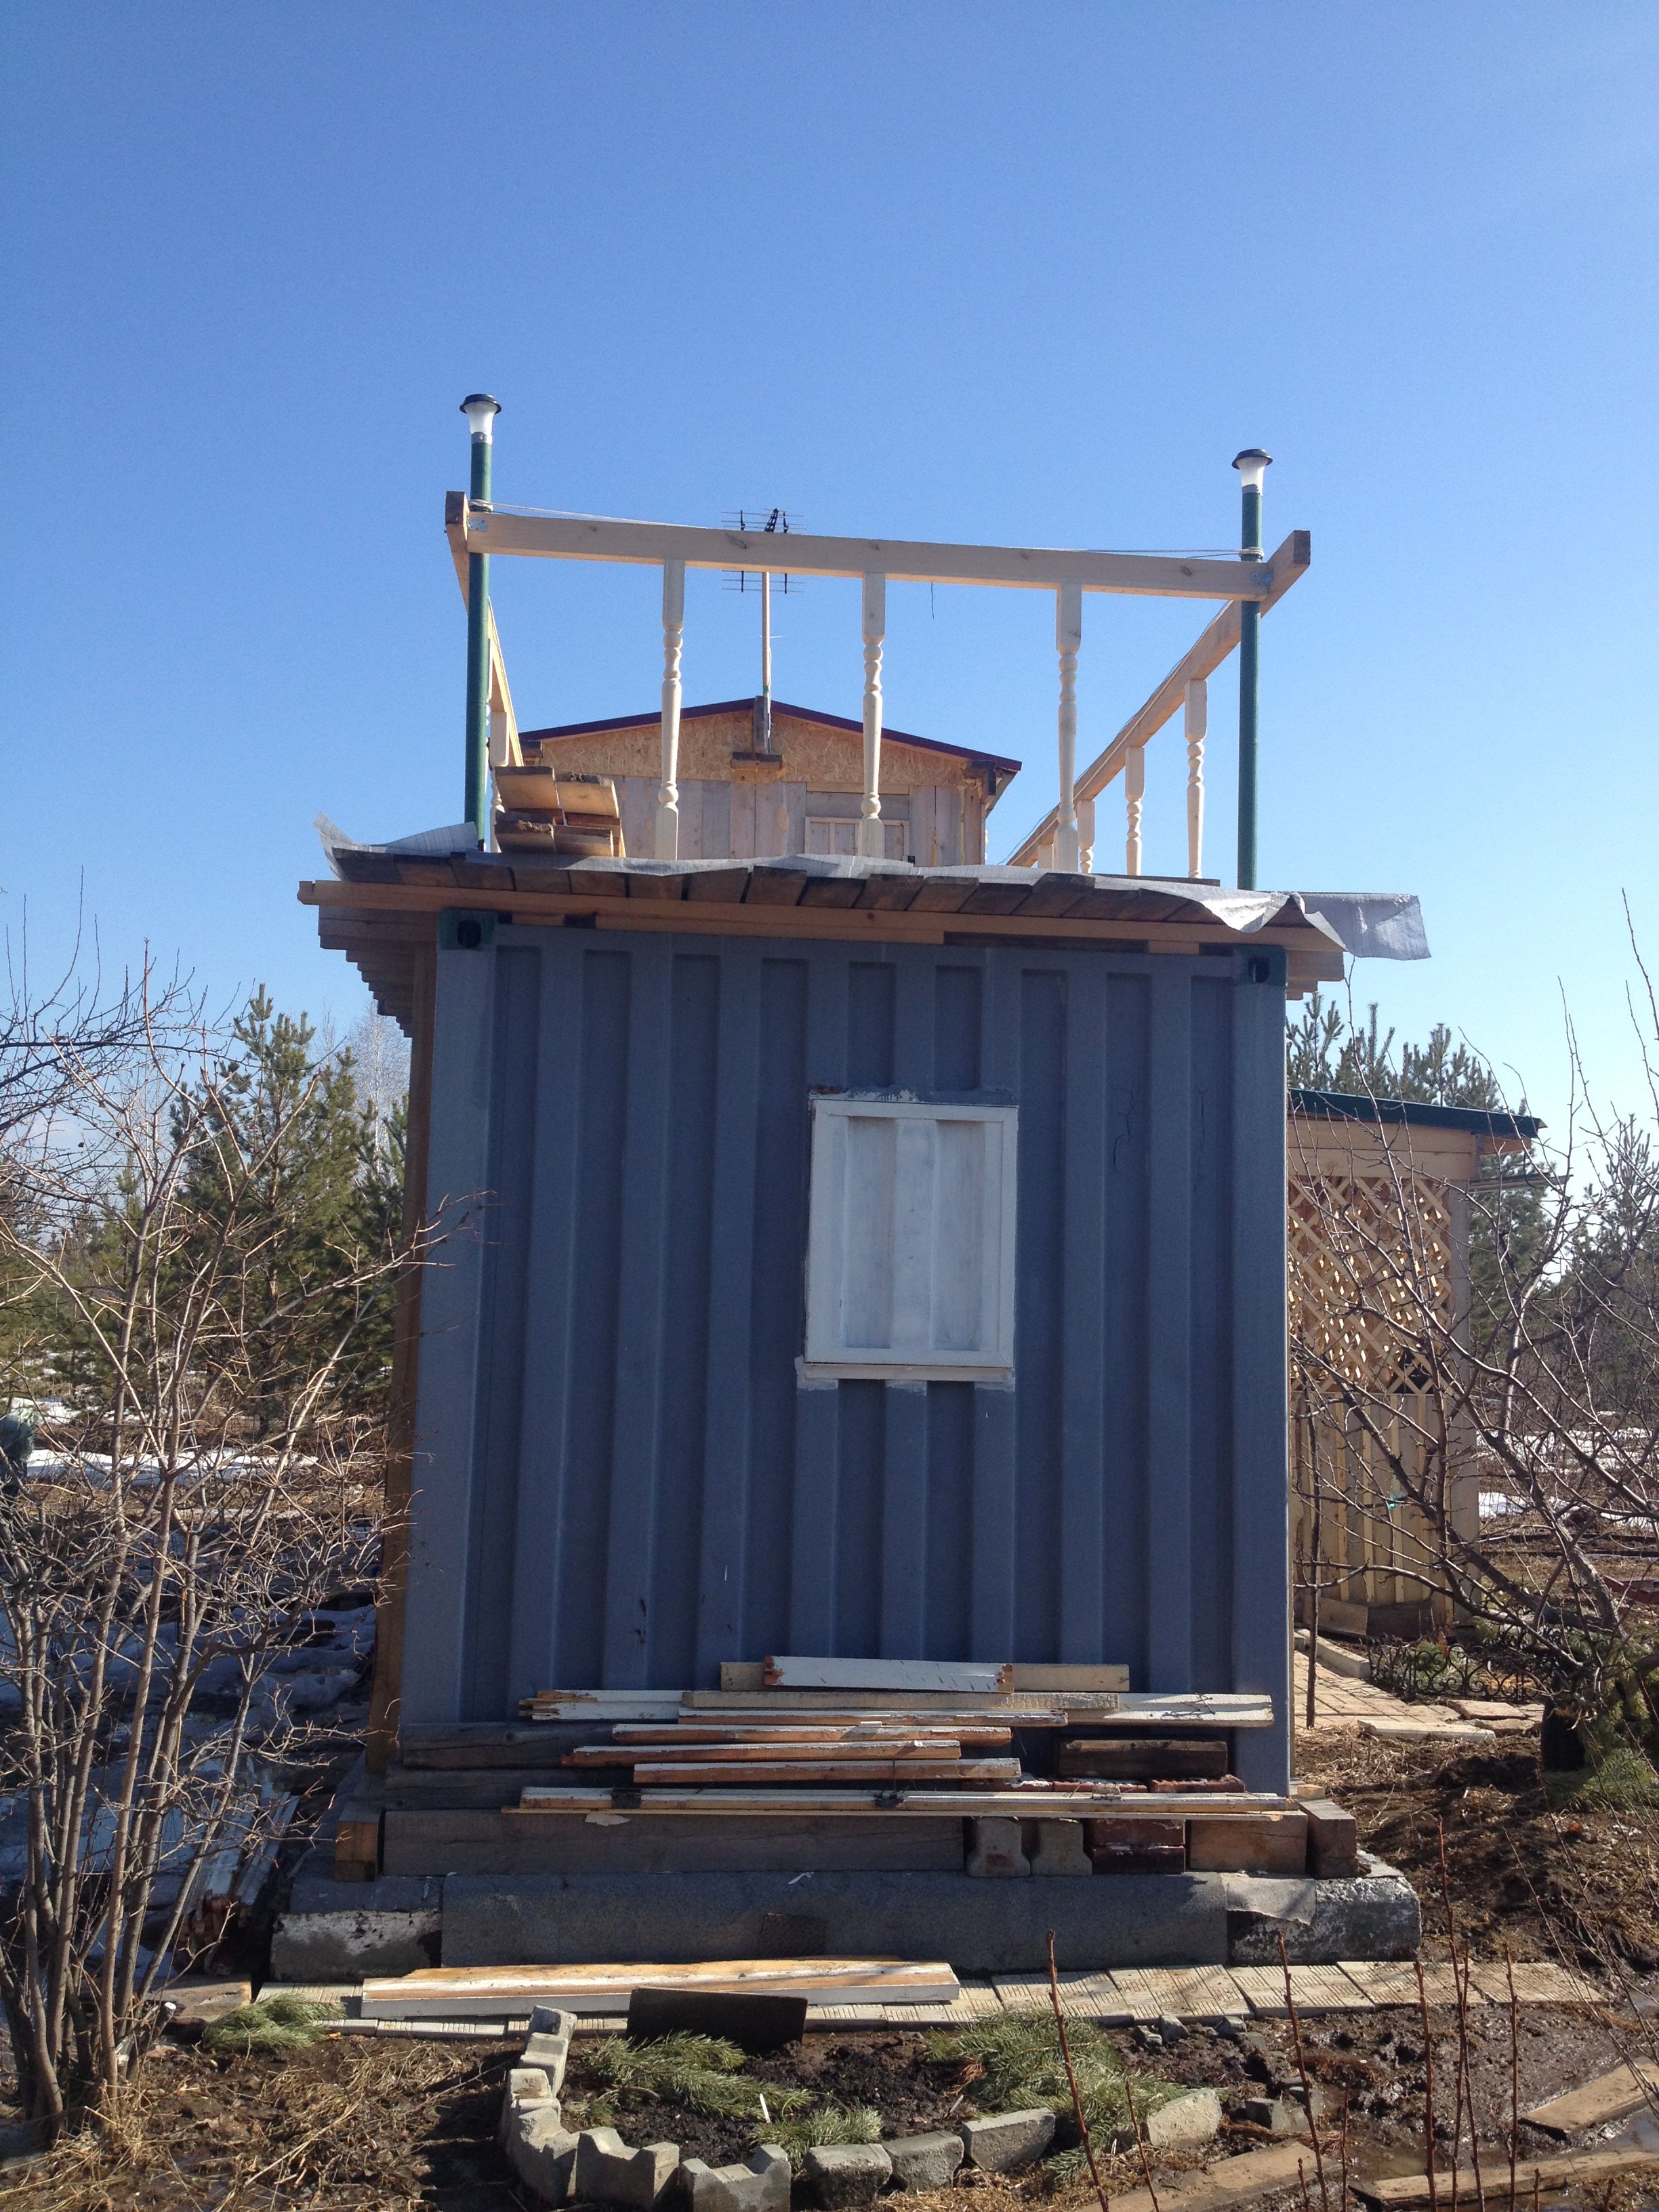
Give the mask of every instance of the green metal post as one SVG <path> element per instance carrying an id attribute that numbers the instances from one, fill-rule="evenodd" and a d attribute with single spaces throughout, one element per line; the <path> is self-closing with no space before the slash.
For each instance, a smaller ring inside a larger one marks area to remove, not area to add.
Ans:
<path id="1" fill-rule="evenodd" d="M 474 826 L 480 846 L 487 842 L 489 830 L 489 564 L 487 555 L 469 553 L 464 818 Z M 489 395 L 474 393 L 460 404 L 471 426 L 470 503 L 488 507 L 490 501 L 494 417 L 500 407 Z"/>
<path id="2" fill-rule="evenodd" d="M 1239 888 L 1257 888 L 1259 627 L 1261 611 L 1259 601 L 1243 600 L 1240 605 L 1238 812 L 1237 878 Z M 1241 558 L 1261 561 L 1262 476 L 1271 457 L 1257 447 L 1242 452 L 1232 463 L 1243 477 Z"/>

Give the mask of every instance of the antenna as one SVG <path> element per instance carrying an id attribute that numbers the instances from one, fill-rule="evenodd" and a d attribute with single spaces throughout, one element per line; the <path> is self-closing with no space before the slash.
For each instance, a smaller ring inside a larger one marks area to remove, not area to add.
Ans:
<path id="1" fill-rule="evenodd" d="M 771 701 L 772 685 L 771 597 L 775 582 L 783 593 L 799 595 L 804 586 L 785 573 L 775 577 L 770 571 L 750 572 L 739 570 L 725 572 L 724 587 L 741 592 L 758 587 L 761 602 L 762 687 L 755 705 L 754 750 L 769 754 L 772 748 Z M 792 516 L 779 506 L 757 510 L 727 510 L 722 517 L 722 526 L 742 534 L 789 534 Z"/>

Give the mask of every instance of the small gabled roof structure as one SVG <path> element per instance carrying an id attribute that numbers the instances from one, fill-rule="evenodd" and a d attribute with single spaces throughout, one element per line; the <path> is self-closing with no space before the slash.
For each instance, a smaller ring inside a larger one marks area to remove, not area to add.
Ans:
<path id="1" fill-rule="evenodd" d="M 1022 762 L 978 748 L 923 737 L 884 725 L 883 740 L 961 760 L 966 769 L 985 783 L 988 811 L 1022 768 Z M 612 732 L 661 726 L 660 708 L 643 713 L 520 731 L 520 742 L 525 748 L 539 748 L 565 739 Z M 770 703 L 772 715 L 862 737 L 862 723 L 851 718 L 775 699 Z M 681 723 L 722 716 L 750 714 L 761 702 L 750 697 L 681 708 Z"/>

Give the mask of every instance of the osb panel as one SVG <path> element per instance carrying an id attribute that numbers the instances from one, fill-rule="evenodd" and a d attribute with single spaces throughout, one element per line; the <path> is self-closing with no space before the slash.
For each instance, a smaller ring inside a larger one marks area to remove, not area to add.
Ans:
<path id="1" fill-rule="evenodd" d="M 863 788 L 862 736 L 775 714 L 773 742 L 784 758 L 782 778 L 820 790 L 856 793 Z M 580 734 L 548 741 L 538 756 L 566 773 L 660 777 L 660 726 L 654 721 L 623 729 Z M 752 749 L 753 716 L 744 712 L 683 722 L 678 759 L 679 779 L 728 781 L 752 780 L 735 774 L 732 752 Z M 926 787 L 957 787 L 967 779 L 953 759 L 884 738 L 879 787 L 897 795 Z"/>

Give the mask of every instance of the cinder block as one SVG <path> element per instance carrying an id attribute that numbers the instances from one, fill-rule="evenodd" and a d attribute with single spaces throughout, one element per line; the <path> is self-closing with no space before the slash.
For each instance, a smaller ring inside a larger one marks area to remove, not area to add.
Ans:
<path id="1" fill-rule="evenodd" d="M 777 2145 L 760 2144 L 744 2164 L 713 2168 L 696 2158 L 684 2160 L 679 2169 L 680 2184 L 692 2212 L 789 2212 L 792 2176 L 788 2155 Z"/>
<path id="2" fill-rule="evenodd" d="M 949 2187 L 964 2156 L 964 2144 L 957 2133 L 938 2131 L 890 2141 L 882 2145 L 890 2160 L 893 2186 L 903 2192 L 928 2192 Z"/>
<path id="3" fill-rule="evenodd" d="M 579 2136 L 563 2128 L 558 2101 L 550 2100 L 519 2107 L 507 2101 L 504 2104 L 503 2148 L 511 2166 L 529 2191 L 544 2203 L 561 2206 L 572 2196 Z"/>
<path id="4" fill-rule="evenodd" d="M 1083 1822 L 1076 1820 L 1040 1820 L 1032 1824 L 1036 1832 L 1036 1849 L 1030 1857 L 1030 1874 L 1036 1877 L 1092 1877 L 1095 1867 L 1085 1844 Z"/>
<path id="5" fill-rule="evenodd" d="M 1005 1878 L 1028 1876 L 1032 1869 L 1022 1846 L 1021 1823 L 1015 1818 L 985 1818 L 969 1820 L 969 1844 L 965 1871 L 971 1876 Z"/>
<path id="6" fill-rule="evenodd" d="M 580 2131 L 575 2160 L 575 2190 L 579 2197 L 635 2208 L 635 2212 L 653 2212 L 673 2180 L 679 2166 L 678 2147 L 672 2142 L 657 2142 L 635 2149 L 627 2145 L 614 2129 L 605 2127 Z"/>
<path id="7" fill-rule="evenodd" d="M 872 2204 L 891 2176 L 891 2162 L 887 2150 L 881 2144 L 816 2146 L 808 2149 L 805 2161 L 805 2172 L 823 2212 L 852 2212 Z"/>
<path id="8" fill-rule="evenodd" d="M 969 2164 L 989 2172 L 1013 2172 L 1032 2164 L 1045 2154 L 1053 2142 L 1056 2124 L 1055 2113 L 1048 2108 L 1036 2108 L 966 2121 L 959 2130 Z"/>

